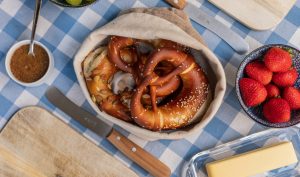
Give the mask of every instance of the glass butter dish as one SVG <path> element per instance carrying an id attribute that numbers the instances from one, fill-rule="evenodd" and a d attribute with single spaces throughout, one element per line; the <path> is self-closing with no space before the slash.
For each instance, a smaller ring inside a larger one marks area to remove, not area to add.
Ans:
<path id="1" fill-rule="evenodd" d="M 291 177 L 300 176 L 300 128 L 296 127 L 289 127 L 291 128 L 279 129 L 271 129 L 250 135 L 242 138 L 216 147 L 205 151 L 200 152 L 194 155 L 183 167 L 182 176 L 187 177 L 207 177 L 205 165 L 210 162 L 223 159 L 229 157 L 247 152 L 260 148 L 267 146 L 273 145 L 285 141 L 289 141 L 293 144 L 298 161 L 297 163 L 296 163 L 273 170 L 264 172 L 264 173 L 253 176 L 254 177 Z"/>

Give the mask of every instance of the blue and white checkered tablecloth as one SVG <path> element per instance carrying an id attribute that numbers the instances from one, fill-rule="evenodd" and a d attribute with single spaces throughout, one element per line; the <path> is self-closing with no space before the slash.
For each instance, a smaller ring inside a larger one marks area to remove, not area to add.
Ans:
<path id="1" fill-rule="evenodd" d="M 101 0 L 97 3 L 87 8 L 73 9 L 59 7 L 46 0 L 43 3 L 37 31 L 37 39 L 50 49 L 55 59 L 55 68 L 49 81 L 38 87 L 28 88 L 18 85 L 8 77 L 5 68 L 5 56 L 9 48 L 16 42 L 30 37 L 34 0 L 0 0 L 0 126 L 2 128 L 16 110 L 29 105 L 38 105 L 47 108 L 66 122 L 119 159 L 141 176 L 148 176 L 148 173 L 129 160 L 107 141 L 102 139 L 85 129 L 49 103 L 44 95 L 49 85 L 54 85 L 64 92 L 67 96 L 77 104 L 94 113 L 84 97 L 75 76 L 72 64 L 72 58 L 87 35 L 93 30 L 112 20 L 123 9 L 127 9 L 131 7 L 140 7 L 169 6 L 161 0 L 143 0 L 139 1 L 131 0 Z M 235 74 L 243 56 L 237 54 L 223 41 L 218 37 L 198 24 L 193 23 L 194 27 L 199 31 L 212 51 L 217 55 L 224 67 L 227 79 L 227 90 L 221 107 L 211 122 L 195 136 L 175 141 L 165 140 L 149 142 L 121 130 L 125 135 L 164 162 L 171 168 L 173 177 L 180 176 L 183 163 L 196 153 L 214 146 L 265 129 L 248 118 L 242 110 L 235 94 L 234 86 Z M 298 0 L 294 6 L 282 22 L 274 30 L 259 32 L 253 31 L 242 25 L 205 0 L 201 0 L 195 3 L 200 9 L 213 16 L 247 40 L 252 50 L 264 44 L 277 43 L 288 44 L 300 49 L 300 1 Z"/>

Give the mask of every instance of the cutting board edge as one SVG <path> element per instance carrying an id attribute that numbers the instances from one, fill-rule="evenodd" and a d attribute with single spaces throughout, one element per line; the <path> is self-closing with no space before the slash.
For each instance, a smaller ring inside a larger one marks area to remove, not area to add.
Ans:
<path id="1" fill-rule="evenodd" d="M 5 127 L 12 122 L 13 119 L 12 118 L 16 116 L 18 114 L 24 110 L 32 108 L 38 108 L 46 110 L 46 111 L 52 115 L 54 115 L 47 110 L 39 106 L 26 106 L 24 107 L 20 109 L 19 109 L 12 114 L 9 119 L 8 119 L 0 130 L 0 134 L 4 131 Z"/>
<path id="2" fill-rule="evenodd" d="M 244 21 L 235 15 L 231 13 L 217 4 L 212 0 L 208 0 L 208 1 L 223 12 L 239 22 L 245 26 L 253 30 L 260 31 L 270 30 L 277 26 L 281 21 L 285 18 L 289 11 L 286 12 L 284 16 L 282 16 L 282 18 L 277 20 L 276 23 L 271 24 L 273 25 L 263 26 L 258 26 L 245 23 Z M 291 9 L 296 2 L 298 1 L 296 0 L 295 0 L 293 4 L 290 9 Z"/>
<path id="3" fill-rule="evenodd" d="M 82 137 L 91 144 L 93 144 L 94 148 L 98 148 L 105 152 L 105 153 L 113 158 L 114 158 L 123 166 L 129 169 L 132 174 L 134 174 L 134 176 L 138 176 L 138 173 L 125 164 L 123 160 L 117 158 L 109 152 L 104 148 L 103 147 L 99 147 L 98 144 L 93 141 L 84 135 L 76 129 L 71 126 L 56 115 L 49 111 L 48 109 L 41 106 L 37 106 L 33 105 L 31 106 L 27 106 L 20 109 L 16 111 L 16 112 L 12 114 L 10 119 L 6 122 L 3 128 L 1 129 L 0 134 L 0 136 L 7 126 L 13 126 L 9 124 L 11 124 L 14 123 L 13 118 L 17 116 L 20 118 L 23 118 L 22 112 L 27 111 L 25 110 L 36 111 L 43 111 L 43 112 L 48 114 L 52 117 L 55 117 L 58 122 L 62 122 L 62 123 L 70 128 L 74 132 L 76 132 L 76 134 Z M 21 115 L 17 115 L 20 114 L 21 112 Z"/>
<path id="4" fill-rule="evenodd" d="M 105 149 L 98 146 L 97 145 L 97 144 L 87 137 L 82 134 L 76 129 L 71 126 L 65 122 L 56 115 L 55 115 L 47 109 L 41 106 L 31 105 L 32 106 L 27 106 L 20 109 L 13 114 L 10 119 L 9 119 L 1 130 L 0 133 L 0 135 L 5 128 L 11 121 L 13 117 L 14 117 L 18 114 L 22 113 L 22 112 L 27 110 L 28 109 L 35 109 L 43 111 L 45 111 L 57 119 L 57 120 L 71 128 L 72 130 L 81 136 L 85 139 L 89 141 L 92 144 L 98 148 L 100 148 L 110 155 L 113 156 L 112 154 Z M 126 166 L 124 163 L 123 164 Z"/>

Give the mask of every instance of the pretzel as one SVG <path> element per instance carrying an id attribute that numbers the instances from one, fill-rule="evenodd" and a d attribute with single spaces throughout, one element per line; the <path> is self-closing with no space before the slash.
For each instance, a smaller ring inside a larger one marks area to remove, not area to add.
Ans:
<path id="1" fill-rule="evenodd" d="M 110 39 L 108 46 L 108 55 L 111 61 L 120 69 L 125 72 L 132 73 L 133 73 L 133 68 L 121 58 L 120 54 L 120 50 L 124 48 L 129 47 L 134 45 L 134 40 L 131 38 L 122 37 L 118 36 L 112 36 Z"/>
<path id="2" fill-rule="evenodd" d="M 137 87 L 136 92 L 132 97 L 130 108 L 131 112 L 131 116 L 137 124 L 145 128 L 156 131 L 158 130 L 175 129 L 187 125 L 205 101 L 208 93 L 208 81 L 203 70 L 195 62 L 192 56 L 180 51 L 173 49 L 165 49 L 157 49 L 146 63 L 144 71 L 144 79 L 141 84 Z M 171 78 L 176 76 L 179 76 L 182 82 L 182 88 L 177 96 L 164 105 L 160 106 L 156 106 L 156 96 L 155 91 L 156 87 L 167 82 Z M 176 68 L 171 72 L 164 76 L 158 76 L 154 71 L 155 67 L 162 61 L 166 61 L 172 64 Z M 152 102 L 152 110 L 145 108 L 141 103 L 141 97 L 149 85 L 150 87 L 150 94 Z"/>
<path id="3" fill-rule="evenodd" d="M 140 40 L 135 40 L 131 38 L 129 38 L 118 36 L 112 36 L 110 39 L 108 46 L 108 55 L 112 63 L 114 63 L 120 70 L 133 74 L 133 75 L 138 85 L 140 81 L 143 77 L 144 76 L 139 74 L 144 72 L 143 71 L 143 66 L 147 59 L 148 58 L 144 56 L 140 56 L 139 61 L 137 61 L 134 47 L 137 42 L 144 42 Z M 156 92 L 157 96 L 164 96 L 168 95 L 178 88 L 178 87 L 180 83 L 178 76 L 173 78 L 169 78 L 169 82 L 165 82 L 165 85 L 161 84 L 156 86 Z M 166 40 L 154 40 L 150 42 L 147 42 L 159 47 L 165 46 L 172 47 L 173 47 L 177 49 L 181 48 L 183 49 L 182 45 Z M 135 65 L 137 69 L 133 70 L 133 63 L 137 63 Z M 126 62 L 123 60 L 130 58 L 130 62 Z M 129 47 L 131 47 L 129 50 L 125 48 Z M 124 52 L 122 57 L 122 50 Z"/>
<path id="4" fill-rule="evenodd" d="M 146 41 L 116 36 L 112 36 L 107 47 L 101 47 L 91 52 L 86 58 L 84 62 L 84 74 L 89 92 L 93 101 L 98 105 L 99 109 L 117 118 L 127 121 L 133 121 L 140 126 L 153 131 L 175 129 L 183 127 L 190 123 L 193 118 L 206 99 L 208 94 L 208 81 L 205 74 L 189 53 L 189 49 L 182 45 L 164 39 Z M 122 72 L 128 73 L 119 76 L 125 77 L 125 75 L 131 76 L 131 81 L 135 82 L 129 90 L 125 83 L 124 91 L 122 89 L 115 91 L 114 85 L 119 84 L 117 75 L 117 72 L 122 74 Z M 142 43 L 152 44 L 151 50 L 144 52 L 139 52 L 139 46 L 137 46 Z"/>
<path id="5" fill-rule="evenodd" d="M 91 96 L 92 100 L 97 104 L 100 110 L 104 111 L 109 114 L 125 121 L 132 121 L 130 114 L 129 108 L 124 105 L 120 100 L 120 96 L 113 93 L 110 87 L 110 83 L 109 83 L 111 79 L 118 70 L 109 60 L 107 57 L 107 50 L 105 47 L 101 54 L 92 52 L 85 58 L 94 58 L 94 60 L 98 60 L 98 63 L 94 64 L 95 65 L 91 74 L 86 80 L 87 87 Z M 92 65 L 94 61 L 90 61 L 87 65 Z"/>

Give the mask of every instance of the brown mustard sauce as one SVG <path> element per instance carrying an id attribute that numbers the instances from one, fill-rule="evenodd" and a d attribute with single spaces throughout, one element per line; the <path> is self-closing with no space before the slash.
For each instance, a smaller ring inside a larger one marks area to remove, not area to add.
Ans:
<path id="1" fill-rule="evenodd" d="M 45 49 L 40 46 L 36 44 L 34 46 L 34 56 L 32 55 L 28 55 L 29 47 L 29 45 L 24 45 L 18 48 L 14 53 L 11 60 L 10 67 L 13 74 L 17 79 L 23 82 L 29 83 L 34 82 L 38 80 L 44 76 L 49 66 L 49 57 Z"/>

